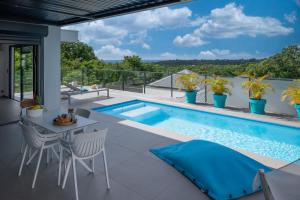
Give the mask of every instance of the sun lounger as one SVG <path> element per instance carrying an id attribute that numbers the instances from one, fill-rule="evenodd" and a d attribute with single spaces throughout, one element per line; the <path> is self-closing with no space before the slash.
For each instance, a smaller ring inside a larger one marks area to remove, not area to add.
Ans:
<path id="1" fill-rule="evenodd" d="M 97 92 L 98 97 L 99 96 L 101 91 L 106 91 L 107 97 L 108 99 L 109 95 L 109 88 L 100 88 L 94 89 L 88 86 L 81 87 L 76 87 L 70 84 L 65 84 L 66 88 L 67 87 L 71 89 L 69 91 L 65 91 L 61 92 L 62 95 L 66 95 L 68 99 L 68 103 L 70 106 L 71 102 L 71 96 L 80 94 L 84 94 Z"/>

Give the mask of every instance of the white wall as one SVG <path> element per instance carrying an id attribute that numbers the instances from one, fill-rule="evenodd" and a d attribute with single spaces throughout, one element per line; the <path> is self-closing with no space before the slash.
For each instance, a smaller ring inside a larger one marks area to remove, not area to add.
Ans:
<path id="1" fill-rule="evenodd" d="M 59 109 L 60 105 L 60 74 L 61 70 L 60 59 L 60 48 L 61 32 L 60 27 L 53 26 L 49 26 L 49 31 L 48 36 L 43 39 L 43 43 L 42 47 L 44 52 L 43 51 L 43 55 L 44 59 L 42 60 L 44 68 L 44 102 L 45 106 L 48 110 L 52 110 Z"/>
<path id="2" fill-rule="evenodd" d="M 271 84 L 273 88 L 273 90 L 268 91 L 264 97 L 267 101 L 266 108 L 266 112 L 273 113 L 292 115 L 296 116 L 296 112 L 293 106 L 289 105 L 288 101 L 282 102 L 281 99 L 281 95 L 284 89 L 285 90 L 293 81 L 285 80 L 267 80 L 264 82 Z M 226 106 L 230 107 L 241 108 L 249 108 L 249 101 L 248 92 L 242 88 L 242 82 L 248 79 L 240 77 L 228 78 L 222 77 L 228 80 L 231 84 L 230 88 L 232 94 L 227 96 Z M 164 97 L 170 97 L 170 93 L 171 79 L 170 77 L 165 77 L 165 78 L 157 81 L 152 84 L 150 83 L 146 88 L 146 94 L 150 94 L 157 95 Z M 197 103 L 205 103 L 205 93 L 203 87 L 200 87 L 200 90 L 197 95 Z M 181 91 L 174 90 L 173 97 L 176 98 L 182 98 L 184 101 L 184 92 L 179 92 Z M 211 104 L 213 103 L 212 92 L 208 90 L 207 97 L 207 102 Z M 168 87 L 170 88 L 159 88 L 151 87 L 151 85 Z M 175 82 L 173 78 L 173 87 L 176 87 Z M 204 78 L 203 75 L 199 77 Z M 175 75 L 172 77 L 176 77 Z"/>
<path id="3" fill-rule="evenodd" d="M 282 103 L 281 99 L 281 95 L 284 89 L 285 89 L 292 83 L 291 81 L 283 80 L 268 80 L 264 82 L 271 84 L 273 88 L 273 92 L 272 90 L 267 91 L 266 95 L 264 97 L 267 101 L 266 108 L 266 112 L 284 114 L 292 115 L 296 115 L 296 111 L 287 101 Z M 227 79 L 231 82 L 232 86 L 231 87 L 231 91 L 232 95 L 227 97 L 226 105 L 231 107 L 244 108 L 248 108 L 248 93 L 241 86 L 242 82 L 246 80 L 245 78 L 236 77 L 234 78 L 225 78 Z M 211 103 L 213 102 L 211 92 L 209 92 L 208 95 L 208 102 Z"/>

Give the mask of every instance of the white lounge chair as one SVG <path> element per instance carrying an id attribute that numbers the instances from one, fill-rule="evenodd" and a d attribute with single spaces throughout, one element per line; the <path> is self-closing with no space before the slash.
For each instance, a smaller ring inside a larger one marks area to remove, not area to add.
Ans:
<path id="1" fill-rule="evenodd" d="M 66 91 L 61 92 L 62 95 L 66 95 L 68 99 L 68 103 L 70 106 L 71 102 L 71 96 L 74 95 L 82 94 L 91 93 L 97 92 L 98 97 L 101 90 L 102 91 L 106 91 L 107 95 L 107 98 L 109 98 L 109 88 L 100 88 L 94 89 L 90 87 L 86 87 L 87 89 L 85 90 L 81 89 L 78 87 L 76 87 L 70 84 L 66 84 L 64 85 L 71 89 L 72 90 Z"/>

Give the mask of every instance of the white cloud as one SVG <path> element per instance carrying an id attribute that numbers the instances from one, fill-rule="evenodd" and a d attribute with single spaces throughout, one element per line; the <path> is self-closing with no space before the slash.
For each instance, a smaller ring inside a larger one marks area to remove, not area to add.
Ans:
<path id="1" fill-rule="evenodd" d="M 113 45 L 119 45 L 123 42 L 120 41 L 128 34 L 128 31 L 124 29 L 120 29 L 114 26 L 108 25 L 103 22 L 103 21 L 99 20 L 99 21 L 90 22 L 72 26 L 66 27 L 68 29 L 74 29 L 79 31 L 79 39 L 84 42 L 89 43 L 93 42 L 102 45 L 110 44 Z"/>
<path id="2" fill-rule="evenodd" d="M 151 49 L 150 45 L 145 42 L 145 40 L 147 37 L 147 33 L 146 31 L 142 31 L 134 34 L 130 34 L 129 37 L 131 39 L 129 43 L 130 44 L 134 44 L 139 45 L 143 48 L 148 50 Z"/>
<path id="3" fill-rule="evenodd" d="M 187 54 L 181 53 L 165 52 L 158 55 L 152 55 L 154 54 L 148 55 L 141 55 L 142 59 L 147 60 L 173 60 L 177 59 L 182 60 L 186 60 L 201 59 L 205 60 L 226 59 L 248 59 L 255 58 L 259 59 L 267 57 L 269 55 L 256 51 L 252 54 L 253 53 L 241 52 L 232 52 L 231 50 L 227 49 L 208 49 L 210 50 L 205 50 L 198 52 L 200 53 L 195 53 Z"/>
<path id="4" fill-rule="evenodd" d="M 192 19 L 191 21 L 192 12 L 189 8 L 185 7 L 174 9 L 164 7 L 153 10 L 150 10 L 116 17 L 103 20 L 99 20 L 92 22 L 75 25 L 67 27 L 65 28 L 70 29 L 74 29 L 79 31 L 80 40 L 89 43 L 95 43 L 101 45 L 112 45 L 117 46 L 122 44 L 128 42 L 127 37 L 130 37 L 129 44 L 140 45 L 142 48 L 149 49 L 150 45 L 146 43 L 147 37 L 147 32 L 151 29 L 172 29 L 181 27 L 186 26 L 192 26 Z"/>
<path id="5" fill-rule="evenodd" d="M 177 54 L 169 52 L 165 52 L 155 57 L 154 59 L 152 57 L 152 60 L 159 59 L 160 60 L 176 60 L 174 59 L 186 60 L 197 59 L 198 56 L 193 54 Z"/>
<path id="6" fill-rule="evenodd" d="M 293 32 L 293 28 L 283 26 L 281 22 L 275 18 L 269 17 L 247 16 L 243 11 L 243 6 L 238 6 L 234 3 L 230 3 L 225 6 L 226 7 L 213 9 L 210 14 L 210 15 L 200 18 L 194 23 L 199 25 L 199 27 L 189 34 L 182 36 L 178 36 L 174 39 L 174 43 L 178 45 L 187 46 L 198 46 L 203 45 L 208 38 L 235 38 L 239 36 L 246 36 L 255 37 L 259 35 L 264 35 L 269 37 L 273 36 L 282 35 L 287 35 Z M 184 38 L 191 38 L 195 41 L 198 41 L 194 38 L 199 38 L 197 45 L 189 40 L 188 39 L 184 40 Z"/>
<path id="7" fill-rule="evenodd" d="M 288 14 L 284 14 L 284 18 L 290 23 L 295 23 L 296 19 L 297 20 L 296 16 L 296 12 L 294 11 L 293 11 L 292 12 Z"/>
<path id="8" fill-rule="evenodd" d="M 208 42 L 204 42 L 200 37 L 197 37 L 191 34 L 187 34 L 183 36 L 177 36 L 173 41 L 174 44 L 180 46 L 200 46 Z"/>
<path id="9" fill-rule="evenodd" d="M 168 28 L 175 28 L 190 25 L 191 22 L 190 17 L 192 16 L 192 12 L 189 8 L 185 7 L 180 8 L 176 9 L 172 9 L 167 7 L 162 7 L 164 8 L 160 8 L 153 10 L 149 10 L 141 12 L 131 14 L 105 20 L 106 23 L 116 26 L 123 29 L 130 30 L 133 32 L 138 32 L 142 30 L 147 30 L 155 28 L 159 28 L 163 29 Z"/>
<path id="10" fill-rule="evenodd" d="M 237 53 L 229 51 L 231 50 L 225 49 L 210 49 L 212 50 L 201 51 L 199 54 L 198 58 L 201 59 L 213 60 L 216 59 L 242 59 L 259 58 L 258 55 L 254 55 L 247 53 L 243 52 Z"/>
<path id="11" fill-rule="evenodd" d="M 177 55 L 169 52 L 165 52 L 160 55 L 160 56 L 162 59 L 163 60 L 172 60 L 177 58 Z"/>
<path id="12" fill-rule="evenodd" d="M 143 43 L 142 46 L 142 48 L 149 50 L 151 49 L 150 45 L 146 43 Z"/>
<path id="13" fill-rule="evenodd" d="M 106 45 L 104 46 L 103 46 L 99 49 L 95 51 L 96 56 L 100 59 L 107 60 L 119 60 L 123 59 L 124 56 L 127 56 L 135 54 L 135 53 L 128 49 L 123 49 L 116 47 L 112 45 Z"/>

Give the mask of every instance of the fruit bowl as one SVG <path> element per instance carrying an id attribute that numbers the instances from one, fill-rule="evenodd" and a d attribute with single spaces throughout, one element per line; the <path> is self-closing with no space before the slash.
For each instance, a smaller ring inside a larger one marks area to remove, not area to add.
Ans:
<path id="1" fill-rule="evenodd" d="M 53 124 L 55 125 L 62 126 L 66 126 L 71 125 L 76 123 L 77 122 L 76 118 L 74 121 L 72 118 L 68 117 L 68 115 L 67 114 L 63 114 L 59 116 L 58 116 L 53 120 Z"/>

